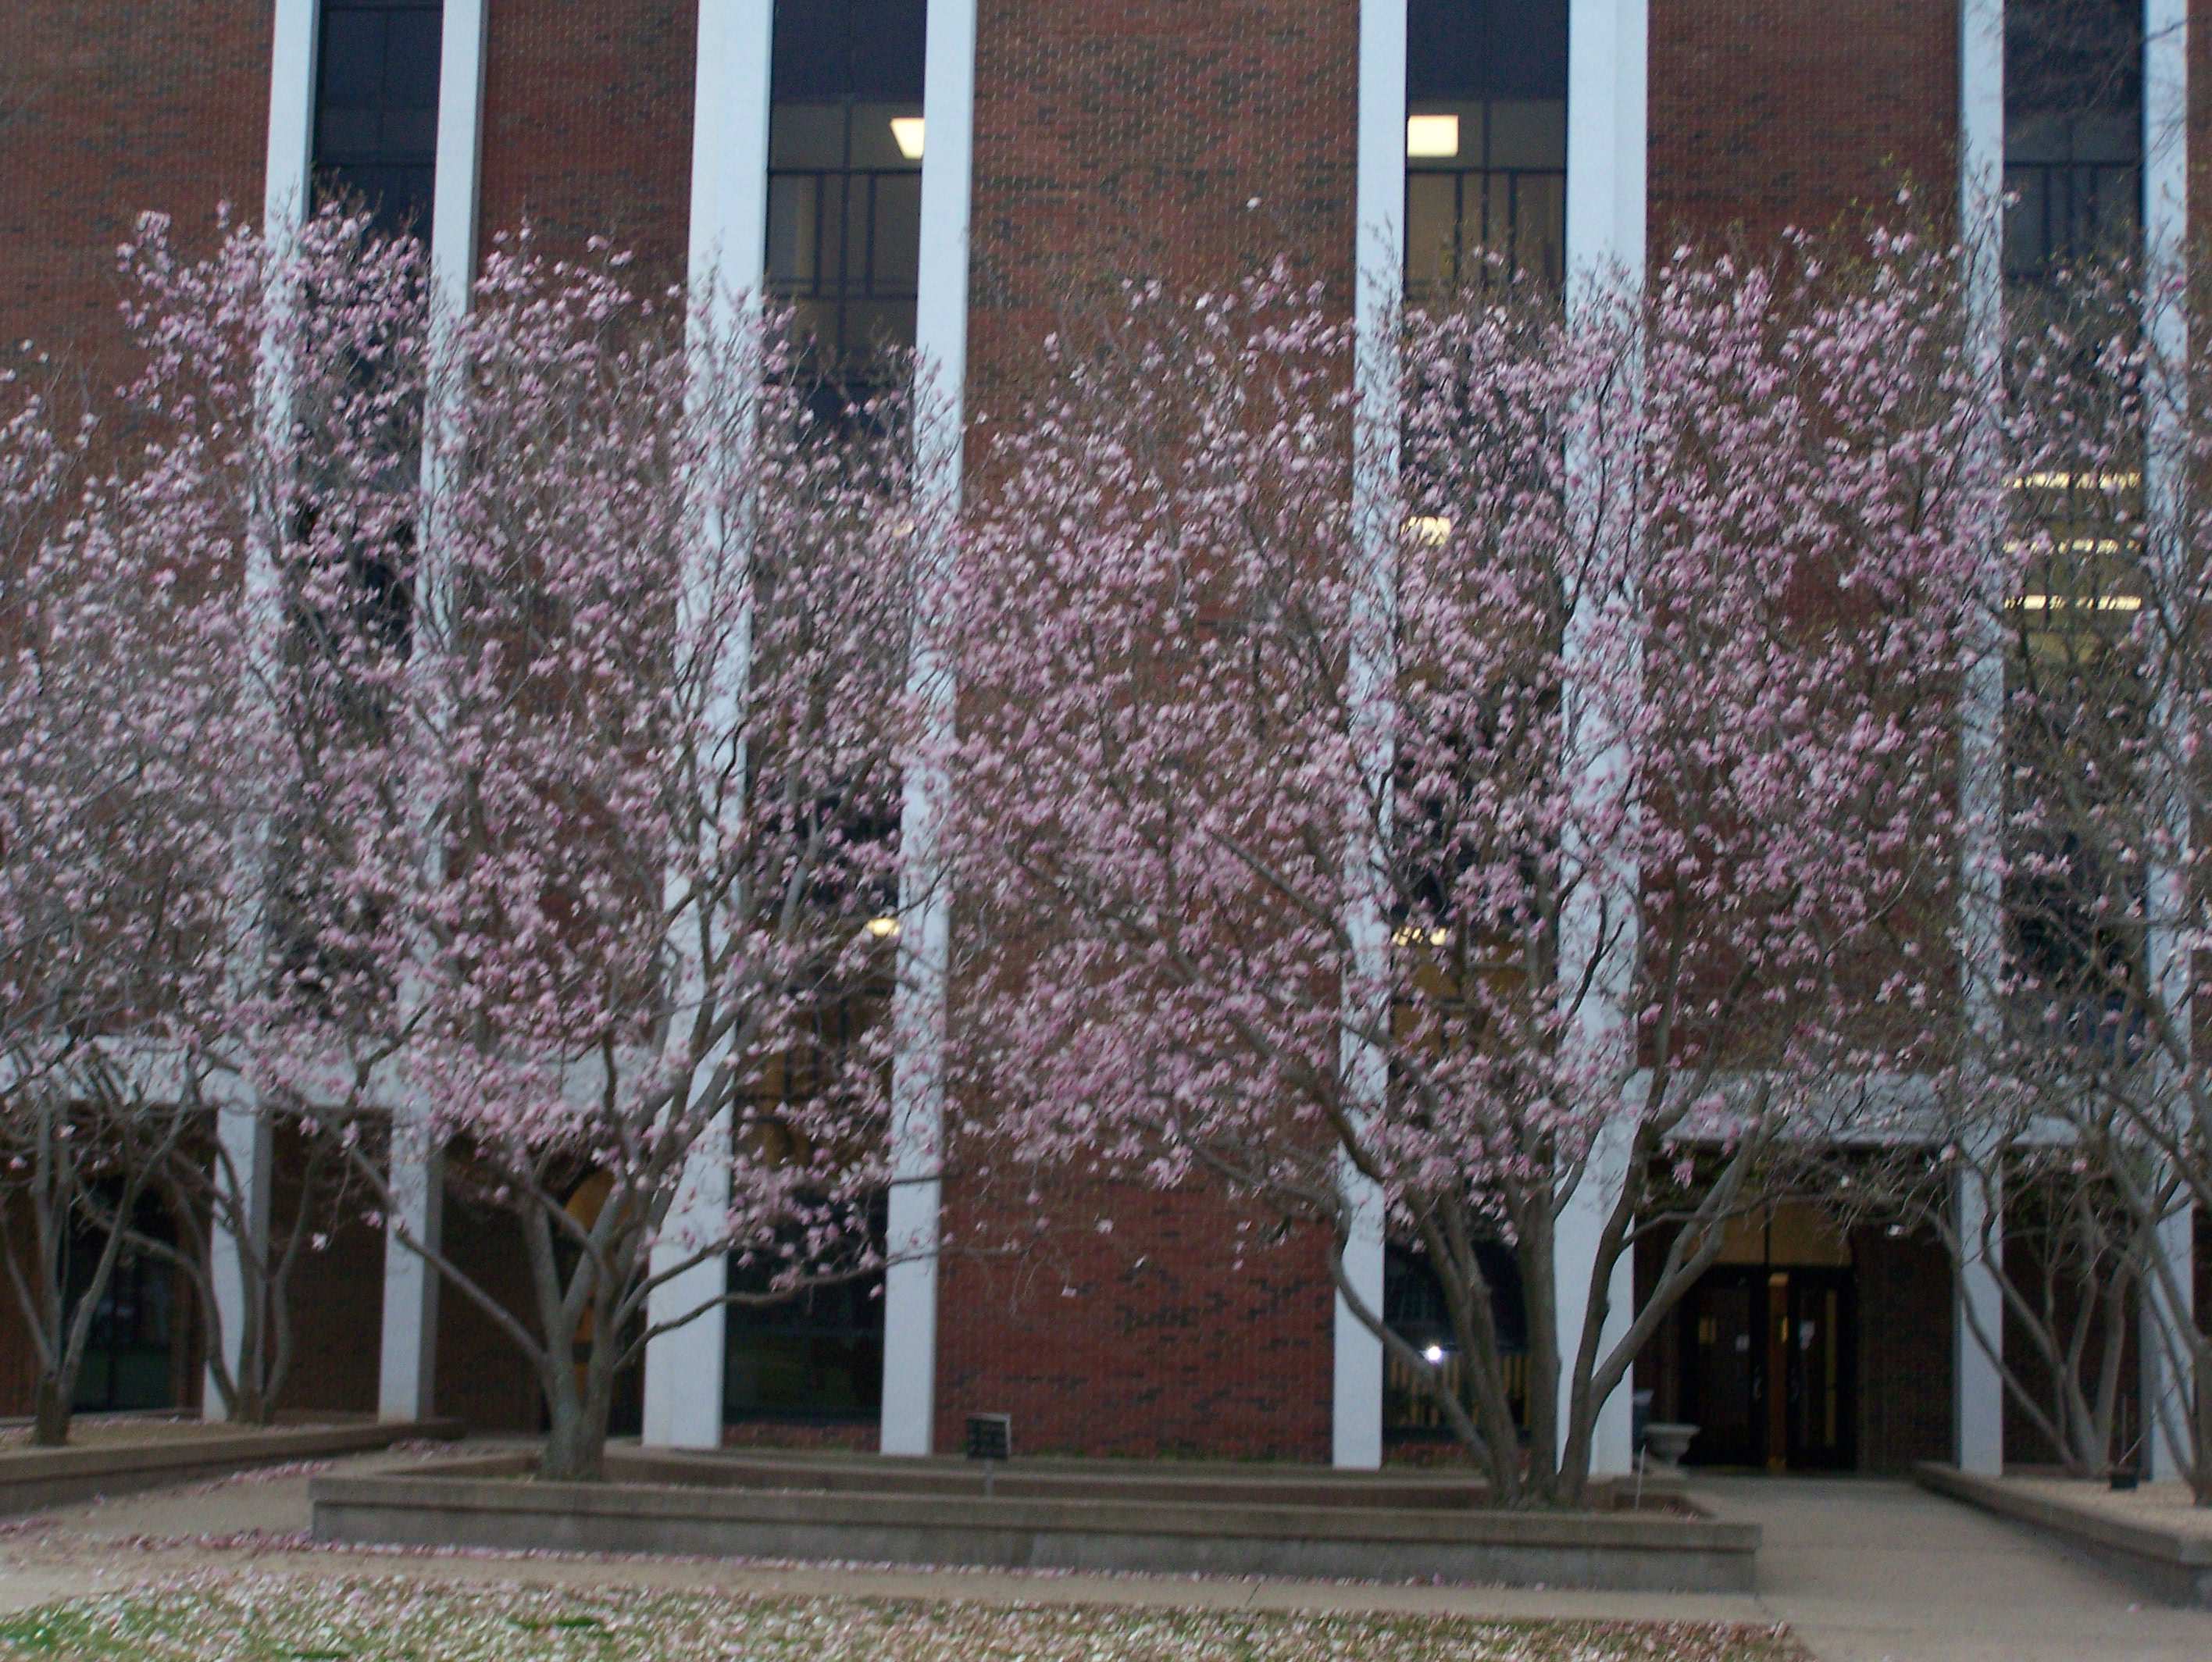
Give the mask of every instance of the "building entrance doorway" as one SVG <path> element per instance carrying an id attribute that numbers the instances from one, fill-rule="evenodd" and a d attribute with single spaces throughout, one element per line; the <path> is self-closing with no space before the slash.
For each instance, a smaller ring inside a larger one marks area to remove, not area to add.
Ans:
<path id="1" fill-rule="evenodd" d="M 1851 1271 L 1822 1267 L 1767 1271 L 1724 1266 L 1708 1273 L 1683 1305 L 1681 1408 L 1684 1417 L 1701 1428 L 1689 1455 L 1693 1463 L 1793 1471 L 1844 1470 L 1854 1465 L 1853 1428 L 1856 1418 Z"/>
<path id="2" fill-rule="evenodd" d="M 1805 1253 L 1826 1263 L 1720 1263 L 1685 1298 L 1676 1317 L 1679 1417 L 1700 1427 L 1688 1455 L 1690 1463 L 1779 1471 L 1836 1471 L 1856 1465 L 1856 1383 L 1855 1277 L 1847 1250 L 1838 1241 L 1832 1250 Z M 1790 1230 L 1756 1228 L 1762 1259 L 1778 1234 L 1787 1240 Z"/>

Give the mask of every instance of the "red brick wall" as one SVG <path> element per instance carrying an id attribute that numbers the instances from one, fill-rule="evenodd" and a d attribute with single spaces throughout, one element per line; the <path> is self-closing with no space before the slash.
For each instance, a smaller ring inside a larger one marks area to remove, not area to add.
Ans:
<path id="1" fill-rule="evenodd" d="M 10 357 L 22 340 L 83 368 L 95 388 L 126 372 L 115 253 L 143 211 L 171 215 L 188 247 L 205 243 L 219 203 L 230 202 L 246 219 L 258 221 L 263 194 L 273 11 L 270 0 L 12 0 L 0 7 L 0 358 Z M 0 1300 L 0 1414 L 27 1413 L 36 1364 L 11 1291 Z M 196 1404 L 200 1383 L 196 1325 L 180 1280 L 173 1377 L 179 1401 Z"/>
<path id="2" fill-rule="evenodd" d="M 1859 1401 L 1858 1460 L 1860 1470 L 1884 1473 L 1907 1470 L 1915 1461 L 1952 1458 L 1951 1273 L 1948 1256 L 1933 1237 L 1891 1238 L 1879 1229 L 1858 1231 L 1852 1239 L 1858 1326 Z"/>
<path id="3" fill-rule="evenodd" d="M 114 253 L 142 210 L 160 209 L 191 230 L 211 224 L 216 203 L 227 198 L 258 221 L 263 192 L 272 0 L 10 0 L 0 8 L 0 342 L 10 349 L 27 337 L 48 350 L 113 352 L 120 344 Z"/>
<path id="4" fill-rule="evenodd" d="M 1042 329 L 1058 285 L 1107 270 L 1220 282 L 1279 252 L 1350 293 L 1353 252 L 1358 7 L 1355 0 L 980 0 L 972 279 L 972 376 L 980 388 L 998 384 Z"/>
<path id="5" fill-rule="evenodd" d="M 682 275 L 687 246 L 697 0 L 490 0 L 486 76 L 481 224 L 486 239 L 529 221 L 551 247 L 574 252 L 592 235 L 605 235 L 645 258 L 656 276 L 672 280 Z"/>
<path id="6" fill-rule="evenodd" d="M 1354 256 L 1358 0 L 982 0 L 979 9 L 971 328 L 971 410 L 1015 385 L 1065 287 L 1123 275 L 1158 275 L 1177 283 L 1223 283 L 1282 252 L 1350 302 Z M 1010 1411 L 1020 1452 L 1328 1457 L 1331 1383 L 1331 1299 L 1317 1242 L 1308 1240 L 1232 1268 L 1234 1220 L 1211 1198 L 1077 1187 L 1054 1198 L 1050 1245 L 1019 1265 L 953 1254 L 941 1272 L 939 1447 L 957 1448 L 966 1413 Z M 1009 1219 L 956 1181 L 948 1186 L 946 1228 L 955 1239 L 994 1239 Z"/>
<path id="7" fill-rule="evenodd" d="M 461 1418 L 471 1429 L 538 1433 L 543 1426 L 543 1394 L 521 1348 L 471 1298 L 447 1282 L 441 1286 L 431 1408 L 438 1416 Z M 526 1331 L 535 1331 L 529 1277 L 520 1230 L 511 1216 L 465 1204 L 448 1189 L 444 1212 L 442 1248 L 456 1267 L 508 1309 L 523 1313 Z"/>
<path id="8" fill-rule="evenodd" d="M 376 1405 L 383 1257 L 383 1233 L 366 1221 L 367 1197 L 356 1195 L 341 1210 L 325 1192 L 305 1203 L 314 1209 L 313 1229 L 327 1240 L 322 1249 L 304 1248 L 291 1273 L 289 1293 L 294 1349 L 290 1371 L 279 1403 L 280 1409 L 305 1413 L 374 1413 Z M 298 1212 L 303 1156 L 295 1135 L 283 1132 L 275 1145 L 273 1228 L 289 1231 Z"/>
<path id="9" fill-rule="evenodd" d="M 1053 1227 L 1018 1260 L 949 1253 L 941 1272 L 937 1447 L 957 1452 L 969 1413 L 1008 1412 L 1018 1454 L 1167 1455 L 1324 1460 L 1328 1457 L 1333 1361 L 1331 1294 L 1319 1238 L 1310 1232 L 1283 1246 L 1249 1252 L 1237 1269 L 1237 1227 L 1231 1212 L 1213 1197 L 1086 1185 L 1064 1187 L 1048 1200 Z M 947 1195 L 947 1239 L 986 1246 L 1000 1242 L 970 1194 L 952 1185 Z M 1098 1218 L 1114 1221 L 1110 1234 L 1097 1229 Z"/>
<path id="10" fill-rule="evenodd" d="M 1650 90 L 1650 221 L 1654 249 L 1663 252 L 1680 239 L 1717 237 L 1739 227 L 1758 241 L 1787 227 L 1822 229 L 1867 203 L 1891 198 L 1903 179 L 1917 182 L 1933 211 L 1948 212 L 1955 202 L 1958 36 L 1957 0 L 1651 0 Z"/>

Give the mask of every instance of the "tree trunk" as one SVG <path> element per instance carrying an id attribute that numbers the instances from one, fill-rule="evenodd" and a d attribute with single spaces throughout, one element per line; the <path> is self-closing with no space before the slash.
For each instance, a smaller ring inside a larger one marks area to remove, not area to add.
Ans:
<path id="1" fill-rule="evenodd" d="M 235 1423 L 252 1427 L 265 1427 L 273 1422 L 273 1410 L 268 1400 L 259 1390 L 248 1383 L 241 1381 L 235 1386 L 230 1416 Z"/>
<path id="2" fill-rule="evenodd" d="M 43 1373 L 35 1382 L 32 1442 L 37 1447 L 58 1447 L 66 1445 L 72 1412 L 68 1395 L 62 1391 L 58 1379 Z"/>
<path id="3" fill-rule="evenodd" d="M 2191 1360 L 2191 1415 L 2194 1423 L 2192 1457 L 2188 1475 L 2195 1506 L 2212 1508 L 2212 1378 L 2207 1378 L 2207 1347 L 2201 1344 L 2193 1347 Z"/>
<path id="4" fill-rule="evenodd" d="M 549 1402 L 550 1428 L 536 1474 L 539 1481 L 596 1483 L 604 1481 L 607 1416 L 604 1404 L 595 1412 L 589 1398 L 571 1389 L 555 1394 Z"/>

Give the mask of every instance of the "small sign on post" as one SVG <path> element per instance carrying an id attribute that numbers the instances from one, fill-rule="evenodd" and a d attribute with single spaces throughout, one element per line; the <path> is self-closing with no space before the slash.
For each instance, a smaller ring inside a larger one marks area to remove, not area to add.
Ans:
<path id="1" fill-rule="evenodd" d="M 1011 1459 L 1011 1415 L 1002 1413 L 970 1415 L 966 1419 L 966 1451 L 968 1459 L 985 1463 L 985 1497 L 992 1494 L 996 1466 Z"/>
<path id="2" fill-rule="evenodd" d="M 978 1414 L 967 1416 L 966 1447 L 967 1457 L 971 1459 L 1004 1463 L 1011 1459 L 1011 1416 L 1007 1414 Z"/>

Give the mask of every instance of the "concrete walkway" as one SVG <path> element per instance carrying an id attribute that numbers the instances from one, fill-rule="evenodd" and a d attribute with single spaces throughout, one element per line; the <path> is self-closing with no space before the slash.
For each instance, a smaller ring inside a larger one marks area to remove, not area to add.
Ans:
<path id="1" fill-rule="evenodd" d="M 0 1532 L 0 1611 L 123 1588 L 186 1571 L 242 1568 L 321 1577 L 400 1574 L 432 1582 L 494 1580 L 567 1586 L 617 1584 L 726 1592 L 1133 1606 L 1270 1610 L 1365 1610 L 1503 1617 L 1788 1623 L 1821 1662 L 2203 1662 L 2212 1654 L 2212 1616 L 2143 1606 L 2126 1587 L 1991 1519 L 1899 1483 L 1859 1480 L 1726 1479 L 1700 1483 L 1698 1492 L 1723 1514 L 1759 1522 L 1766 1531 L 1759 1597 L 1583 1593 L 1559 1591 L 1186 1578 L 798 1567 L 682 1560 L 470 1556 L 301 1550 L 308 1519 L 307 1478 L 296 1475 L 246 1478 L 209 1488 L 137 1495 L 50 1514 L 50 1519 Z M 331 1470 L 374 1471 L 418 1456 L 369 1455 L 337 1463 Z"/>
<path id="2" fill-rule="evenodd" d="M 1824 1662 L 2203 1662 L 2212 1656 L 2212 1613 L 2176 1610 L 2145 1603 L 2129 1586 L 2069 1557 L 2030 1532 L 1898 1481 L 1746 1477 L 1702 1481 L 1693 1487 L 1699 1498 L 1723 1514 L 1762 1525 L 1759 1603 Z"/>

